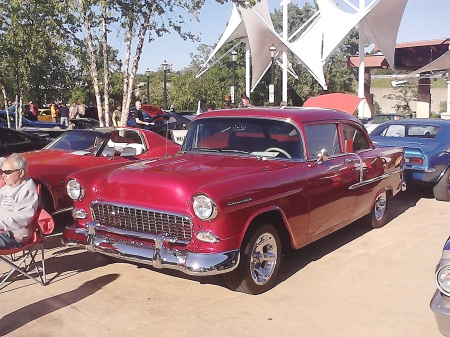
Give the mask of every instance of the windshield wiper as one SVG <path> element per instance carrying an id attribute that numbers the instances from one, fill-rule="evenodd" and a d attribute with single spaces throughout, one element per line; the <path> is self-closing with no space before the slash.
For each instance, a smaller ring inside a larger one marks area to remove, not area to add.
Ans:
<path id="1" fill-rule="evenodd" d="M 196 148 L 191 148 L 190 150 L 198 151 L 213 152 L 219 152 L 219 150 L 207 148 L 202 147 L 198 147 Z"/>
<path id="2" fill-rule="evenodd" d="M 224 150 L 220 150 L 220 152 L 224 152 L 237 153 L 248 154 L 251 152 L 241 150 L 231 149 L 222 149 Z"/>

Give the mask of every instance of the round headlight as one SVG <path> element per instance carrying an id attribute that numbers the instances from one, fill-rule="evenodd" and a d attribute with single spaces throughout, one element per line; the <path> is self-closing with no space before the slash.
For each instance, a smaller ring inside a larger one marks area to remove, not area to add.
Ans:
<path id="1" fill-rule="evenodd" d="M 217 208 L 215 204 L 212 199 L 204 195 L 198 195 L 194 198 L 193 205 L 193 209 L 196 216 L 203 220 L 207 220 L 216 218 L 217 212 Z"/>
<path id="2" fill-rule="evenodd" d="M 72 179 L 68 181 L 66 188 L 68 194 L 70 198 L 74 200 L 78 200 L 84 197 L 84 191 L 79 182 L 73 179 Z"/>
<path id="3" fill-rule="evenodd" d="M 450 265 L 446 264 L 439 268 L 436 273 L 436 283 L 439 290 L 443 293 L 448 296 L 450 296 Z"/>

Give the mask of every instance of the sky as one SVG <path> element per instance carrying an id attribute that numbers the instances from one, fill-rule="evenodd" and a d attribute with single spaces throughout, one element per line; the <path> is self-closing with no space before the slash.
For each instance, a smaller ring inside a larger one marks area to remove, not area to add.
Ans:
<path id="1" fill-rule="evenodd" d="M 171 64 L 174 71 L 181 70 L 189 66 L 190 62 L 190 53 L 197 54 L 197 48 L 200 43 L 213 46 L 219 39 L 224 30 L 231 15 L 232 7 L 231 1 L 222 5 L 213 0 L 205 0 L 205 4 L 201 10 L 198 22 L 192 19 L 187 28 L 200 37 L 201 42 L 184 41 L 175 33 L 167 34 L 149 43 L 145 43 L 139 66 L 138 73 L 145 73 L 146 69 L 156 72 L 164 60 Z M 397 37 L 397 43 L 450 38 L 450 0 L 408 0 Z M 281 9 L 281 0 L 268 0 L 269 9 L 272 13 L 274 8 Z M 120 38 L 116 38 L 116 48 L 120 50 L 123 60 L 125 46 Z M 306 1 L 314 5 L 313 0 L 290 0 L 302 7 Z M 358 5 L 359 0 L 350 0 L 353 4 Z M 365 0 L 366 6 L 372 0 Z"/>

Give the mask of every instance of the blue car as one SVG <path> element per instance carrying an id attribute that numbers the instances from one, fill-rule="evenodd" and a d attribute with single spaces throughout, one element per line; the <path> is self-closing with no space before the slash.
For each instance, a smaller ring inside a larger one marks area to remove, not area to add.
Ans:
<path id="1" fill-rule="evenodd" d="M 59 128 L 64 129 L 68 128 L 66 126 L 51 122 L 45 122 L 31 121 L 28 119 L 24 117 L 22 117 L 22 127 L 43 128 Z M 0 110 L 0 126 L 5 127 L 7 127 L 7 115 L 5 110 Z M 15 129 L 15 117 L 14 112 L 10 112 L 9 115 L 10 122 L 11 128 Z"/>
<path id="2" fill-rule="evenodd" d="M 403 147 L 405 153 L 404 158 L 404 170 L 406 182 L 422 182 L 433 186 L 433 192 L 436 199 L 444 201 L 450 201 L 449 177 L 450 173 L 450 121 L 437 119 L 401 119 L 383 123 L 373 130 L 370 136 L 375 146 L 382 146 Z"/>

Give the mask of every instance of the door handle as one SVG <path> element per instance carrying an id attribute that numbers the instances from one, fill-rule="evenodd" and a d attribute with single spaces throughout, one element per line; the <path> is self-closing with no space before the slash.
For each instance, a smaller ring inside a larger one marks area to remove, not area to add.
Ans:
<path id="1" fill-rule="evenodd" d="M 355 162 L 351 159 L 347 159 L 349 158 L 345 159 L 345 163 L 349 163 L 347 164 L 352 163 Z"/>

